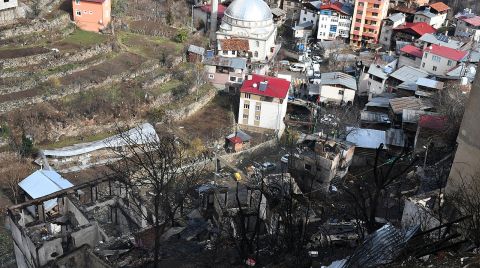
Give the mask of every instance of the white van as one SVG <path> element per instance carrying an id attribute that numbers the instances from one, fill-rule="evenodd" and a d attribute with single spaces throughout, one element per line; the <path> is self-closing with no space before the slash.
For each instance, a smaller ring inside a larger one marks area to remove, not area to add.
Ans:
<path id="1" fill-rule="evenodd" d="M 306 66 L 304 65 L 306 64 L 300 63 L 296 63 L 294 64 L 293 64 L 289 67 L 290 71 L 297 72 L 301 72 L 305 71 Z"/>

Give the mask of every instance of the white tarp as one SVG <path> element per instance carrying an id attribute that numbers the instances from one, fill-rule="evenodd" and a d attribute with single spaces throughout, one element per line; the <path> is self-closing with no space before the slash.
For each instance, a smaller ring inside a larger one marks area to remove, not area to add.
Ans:
<path id="1" fill-rule="evenodd" d="M 158 141 L 158 136 L 153 126 L 149 123 L 145 123 L 130 130 L 126 132 L 107 138 L 103 140 L 94 142 L 79 144 L 54 150 L 43 150 L 44 156 L 63 157 L 69 157 L 83 154 L 102 149 L 107 148 L 123 147 L 128 143 L 143 144 L 147 144 L 153 142 Z"/>

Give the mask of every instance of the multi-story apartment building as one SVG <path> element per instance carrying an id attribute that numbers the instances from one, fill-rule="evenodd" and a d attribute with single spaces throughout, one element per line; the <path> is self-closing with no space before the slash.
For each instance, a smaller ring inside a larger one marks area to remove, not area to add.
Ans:
<path id="1" fill-rule="evenodd" d="M 320 12 L 318 20 L 317 40 L 333 40 L 339 37 L 344 38 L 348 38 L 351 25 L 352 21 L 353 9 L 353 5 L 346 3 L 337 2 L 320 6 Z"/>
<path id="2" fill-rule="evenodd" d="M 421 65 L 421 69 L 435 75 L 445 75 L 447 72 L 455 67 L 468 56 L 468 52 L 454 49 L 446 47 L 433 44 L 428 47 L 424 49 L 422 61 Z"/>
<path id="3" fill-rule="evenodd" d="M 355 4 L 350 33 L 350 43 L 357 46 L 365 46 L 368 44 L 374 44 L 378 42 L 382 20 L 386 18 L 390 0 L 357 0 Z"/>
<path id="4" fill-rule="evenodd" d="M 280 136 L 285 128 L 284 119 L 287 108 L 288 94 L 290 87 L 290 82 L 284 79 L 253 74 L 248 76 L 247 80 L 245 80 L 240 90 L 240 96 L 238 120 L 238 125 L 255 130 L 262 129 L 273 130 Z"/>

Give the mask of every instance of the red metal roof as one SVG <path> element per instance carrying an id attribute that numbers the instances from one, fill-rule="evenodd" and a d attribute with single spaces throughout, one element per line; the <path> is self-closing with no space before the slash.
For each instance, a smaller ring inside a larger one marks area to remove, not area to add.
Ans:
<path id="1" fill-rule="evenodd" d="M 438 115 L 421 115 L 419 119 L 418 123 L 420 127 L 425 128 L 437 130 L 443 130 L 446 128 L 447 124 L 447 117 Z"/>
<path id="2" fill-rule="evenodd" d="M 442 2 L 438 2 L 428 5 L 433 9 L 434 9 L 438 12 L 443 12 L 449 10 L 450 8 L 449 6 Z"/>
<path id="3" fill-rule="evenodd" d="M 443 46 L 432 44 L 432 45 L 426 48 L 425 48 L 424 52 L 428 52 L 445 58 L 453 60 L 458 61 L 462 60 L 468 53 L 469 52 L 465 51 L 458 50 Z"/>
<path id="4" fill-rule="evenodd" d="M 224 5 L 219 3 L 218 6 L 218 13 L 217 13 L 219 17 L 223 17 L 224 13 L 226 9 L 226 5 L 225 7 Z M 201 10 L 207 13 L 211 13 L 211 4 L 207 4 L 200 7 Z"/>
<path id="5" fill-rule="evenodd" d="M 284 79 L 279 78 L 260 75 L 253 74 L 251 80 L 245 80 L 240 90 L 241 92 L 246 93 L 251 93 L 257 95 L 278 98 L 283 99 L 287 97 L 288 91 L 290 87 L 290 82 Z M 259 90 L 260 82 L 265 82 L 263 81 L 267 81 L 267 86 L 265 90 Z"/>
<path id="6" fill-rule="evenodd" d="M 403 24 L 398 26 L 399 27 L 394 28 L 394 30 L 406 31 L 407 32 L 414 33 L 420 36 L 421 36 L 427 33 L 436 33 L 436 29 L 432 27 L 432 26 L 425 22 L 421 22 L 413 23 L 407 22 Z"/>
<path id="7" fill-rule="evenodd" d="M 402 52 L 412 55 L 416 57 L 421 58 L 423 57 L 423 51 L 419 48 L 416 47 L 412 45 L 406 45 L 401 49 L 401 53 Z"/>
<path id="8" fill-rule="evenodd" d="M 240 143 L 241 143 L 243 142 L 241 138 L 237 136 L 235 136 L 228 139 L 231 143 L 235 144 Z"/>
<path id="9" fill-rule="evenodd" d="M 470 24 L 471 25 L 476 26 L 480 26 L 480 16 L 476 16 L 470 17 L 463 16 L 459 18 L 459 19 L 464 21 Z"/>
<path id="10" fill-rule="evenodd" d="M 322 5 L 320 6 L 320 10 L 334 10 L 343 14 L 347 14 L 341 9 L 341 3 L 335 2 L 336 3 L 331 3 Z"/>

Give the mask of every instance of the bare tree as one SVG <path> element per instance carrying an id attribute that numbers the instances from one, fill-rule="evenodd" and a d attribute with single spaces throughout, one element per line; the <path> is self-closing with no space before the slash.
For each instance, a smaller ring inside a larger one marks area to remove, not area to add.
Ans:
<path id="1" fill-rule="evenodd" d="M 377 223 L 375 218 L 379 216 L 379 210 L 383 208 L 383 197 L 388 196 L 392 189 L 390 186 L 402 179 L 405 174 L 412 168 L 417 158 L 410 159 L 410 153 L 403 153 L 390 159 L 382 160 L 380 155 L 383 155 L 383 144 L 381 144 L 376 152 L 374 164 L 372 169 L 354 177 L 348 175 L 341 188 L 349 207 L 350 206 L 355 218 L 364 222 L 367 233 L 373 233 L 378 227 Z"/>
<path id="2" fill-rule="evenodd" d="M 460 223 L 460 229 L 464 236 L 471 240 L 478 248 L 480 245 L 480 195 L 478 194 L 480 191 L 480 172 L 475 175 L 473 176 L 461 176 L 461 180 L 454 186 L 456 190 L 448 194 L 447 197 L 448 202 L 452 203 L 461 215 L 471 216 Z"/>
<path id="3" fill-rule="evenodd" d="M 190 145 L 181 142 L 172 135 L 163 135 L 158 137 L 156 133 L 148 133 L 137 127 L 135 132 L 123 132 L 122 129 L 118 129 L 120 139 L 123 146 L 113 151 L 119 160 L 109 166 L 114 174 L 126 184 L 128 193 L 134 196 L 133 201 L 140 200 L 133 205 L 142 213 L 145 220 L 154 227 L 154 266 L 159 268 L 159 251 L 161 247 L 160 237 L 166 228 L 174 224 L 182 216 L 190 195 L 203 177 L 206 162 L 196 155 L 188 154 Z"/>

